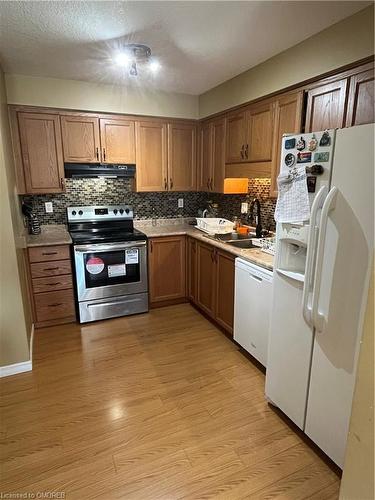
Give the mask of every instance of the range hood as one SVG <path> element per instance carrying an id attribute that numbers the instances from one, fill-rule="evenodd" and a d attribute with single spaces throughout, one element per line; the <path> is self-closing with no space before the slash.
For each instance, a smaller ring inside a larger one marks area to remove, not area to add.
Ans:
<path id="1" fill-rule="evenodd" d="M 90 164 L 68 163 L 64 163 L 65 177 L 68 178 L 95 178 L 102 177 L 107 178 L 134 177 L 135 175 L 136 168 L 135 164 Z"/>

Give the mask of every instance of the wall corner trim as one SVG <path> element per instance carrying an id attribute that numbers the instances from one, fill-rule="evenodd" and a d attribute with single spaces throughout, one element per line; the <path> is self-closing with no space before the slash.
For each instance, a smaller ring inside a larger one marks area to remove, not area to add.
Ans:
<path id="1" fill-rule="evenodd" d="M 28 361 L 14 364 L 1 367 L 0 368 L 0 378 L 9 376 L 13 375 L 30 371 L 32 371 L 32 361 L 30 360 Z"/>

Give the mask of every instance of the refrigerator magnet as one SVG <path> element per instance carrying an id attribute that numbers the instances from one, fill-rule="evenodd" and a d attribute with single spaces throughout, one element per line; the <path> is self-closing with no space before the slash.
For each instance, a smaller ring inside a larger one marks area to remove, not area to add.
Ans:
<path id="1" fill-rule="evenodd" d="M 316 152 L 314 155 L 314 161 L 317 162 L 328 162 L 329 160 L 329 152 Z"/>
<path id="2" fill-rule="evenodd" d="M 306 143 L 302 136 L 301 137 L 298 141 L 296 145 L 296 149 L 300 151 L 304 149 L 305 149 L 306 145 Z"/>
<path id="3" fill-rule="evenodd" d="M 307 163 L 311 162 L 312 153 L 310 152 L 299 152 L 297 156 L 297 163 Z"/>
<path id="4" fill-rule="evenodd" d="M 290 138 L 292 139 L 286 139 L 285 142 L 285 149 L 294 149 L 296 144 L 296 139 L 294 138 Z"/>
<path id="5" fill-rule="evenodd" d="M 291 167 L 296 163 L 296 158 L 294 154 L 290 153 L 288 153 L 285 157 L 284 161 L 286 166 L 290 168 Z"/>
<path id="6" fill-rule="evenodd" d="M 327 129 L 323 134 L 320 140 L 319 145 L 320 146 L 329 146 L 331 143 L 331 138 Z"/>
<path id="7" fill-rule="evenodd" d="M 308 143 L 308 149 L 309 151 L 313 151 L 317 148 L 318 142 L 314 134 Z"/>

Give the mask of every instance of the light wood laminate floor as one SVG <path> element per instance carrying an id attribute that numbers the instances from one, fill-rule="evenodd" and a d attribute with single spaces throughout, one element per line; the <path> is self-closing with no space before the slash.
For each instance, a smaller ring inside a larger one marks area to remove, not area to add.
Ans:
<path id="1" fill-rule="evenodd" d="M 339 479 L 312 449 L 269 407 L 264 398 L 264 374 L 245 357 L 232 342 L 188 304 L 153 310 L 147 314 L 85 325 L 68 325 L 37 330 L 35 335 L 33 372 L 1 379 L 1 492 L 64 492 L 67 499 L 199 499 L 338 499 Z"/>

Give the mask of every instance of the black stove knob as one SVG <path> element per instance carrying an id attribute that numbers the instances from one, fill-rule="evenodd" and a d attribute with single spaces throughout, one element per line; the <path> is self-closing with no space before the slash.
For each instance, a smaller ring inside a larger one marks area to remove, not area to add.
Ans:
<path id="1" fill-rule="evenodd" d="M 81 210 L 80 209 L 78 213 L 81 217 L 83 215 L 83 211 Z"/>
<path id="2" fill-rule="evenodd" d="M 121 208 L 119 211 L 121 215 L 124 213 L 124 209 Z"/>
<path id="3" fill-rule="evenodd" d="M 118 211 L 117 209 L 114 209 L 113 212 L 115 215 L 119 212 Z"/>
<path id="4" fill-rule="evenodd" d="M 129 208 L 126 208 L 125 210 L 126 214 L 129 214 L 130 211 Z"/>
<path id="5" fill-rule="evenodd" d="M 75 216 L 77 212 L 74 210 L 73 210 L 71 214 L 73 216 Z"/>

